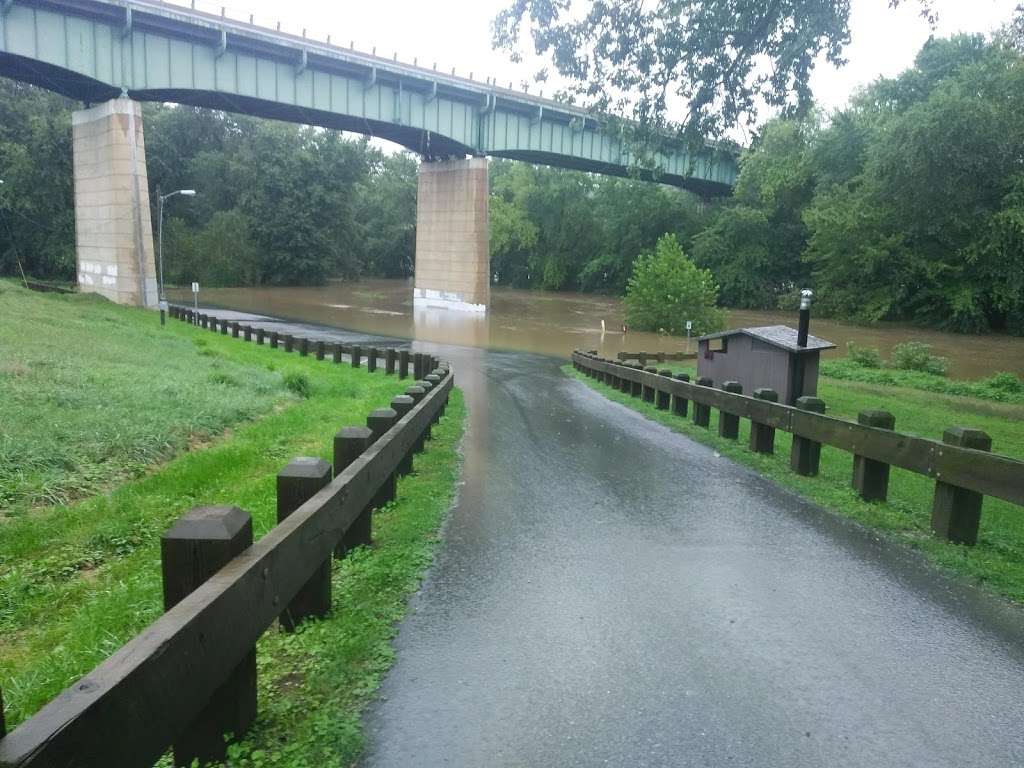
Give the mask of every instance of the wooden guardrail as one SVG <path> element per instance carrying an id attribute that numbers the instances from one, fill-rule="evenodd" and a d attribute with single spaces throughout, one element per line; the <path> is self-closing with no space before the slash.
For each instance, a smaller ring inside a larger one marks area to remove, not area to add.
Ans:
<path id="1" fill-rule="evenodd" d="M 308 356 L 312 351 L 318 360 L 323 360 L 330 356 L 334 363 L 343 363 L 343 355 L 348 357 L 353 367 L 360 367 L 365 363 L 368 370 L 374 372 L 382 362 L 388 375 L 396 373 L 404 380 L 410 376 L 418 380 L 437 367 L 439 361 L 436 357 L 423 353 L 413 353 L 405 349 L 366 347 L 360 345 L 331 342 L 271 331 L 257 325 L 225 319 L 205 312 L 199 312 L 185 306 L 171 305 L 168 310 L 171 317 L 213 332 L 253 341 L 260 346 L 267 342 L 271 348 L 282 349 L 287 352 L 298 351 L 301 356 Z"/>
<path id="2" fill-rule="evenodd" d="M 455 379 L 450 367 L 437 365 L 387 407 L 369 414 L 366 427 L 344 427 L 334 439 L 334 466 L 316 459 L 295 459 L 277 476 L 279 524 L 253 545 L 249 515 L 234 507 L 203 507 L 184 516 L 162 539 L 162 564 L 166 613 L 91 672 L 5 736 L 0 716 L 0 766 L 149 767 L 173 744 L 176 765 L 222 758 L 225 733 L 241 734 L 256 716 L 254 645 L 265 630 L 278 618 L 286 630 L 304 617 L 325 612 L 330 604 L 330 558 L 370 539 L 372 511 L 394 497 L 396 476 L 411 471 L 413 455 L 422 449 L 434 423 L 442 416 Z"/>
<path id="3" fill-rule="evenodd" d="M 681 361 L 695 359 L 697 358 L 697 352 L 678 352 L 674 353 L 658 352 L 631 352 L 625 351 L 617 353 L 617 360 L 622 361 L 637 360 L 641 365 L 645 365 L 650 361 L 660 362 L 671 361 Z"/>
<path id="4" fill-rule="evenodd" d="M 694 424 L 709 427 L 711 408 L 720 410 L 719 431 L 722 436 L 737 439 L 739 417 L 751 420 L 751 450 L 773 453 L 776 428 L 794 434 L 790 468 L 802 475 L 815 475 L 818 471 L 821 445 L 828 445 L 853 454 L 852 485 L 864 500 L 885 500 L 887 493 L 890 465 L 934 479 L 936 483 L 932 512 L 932 529 L 939 537 L 968 545 L 976 544 L 983 496 L 991 496 L 1024 506 L 1024 462 L 991 452 L 991 438 L 981 430 L 951 426 L 939 441 L 894 431 L 895 419 L 886 411 L 862 411 L 856 423 L 825 415 L 825 403 L 817 397 L 800 397 L 795 406 L 781 405 L 775 392 L 761 388 L 748 397 L 737 382 L 724 382 L 717 390 L 710 379 L 702 378 L 692 383 L 689 376 L 600 358 L 593 352 L 575 351 L 572 358 L 575 369 L 630 394 L 656 403 L 657 407 L 685 417 L 692 400 Z"/>

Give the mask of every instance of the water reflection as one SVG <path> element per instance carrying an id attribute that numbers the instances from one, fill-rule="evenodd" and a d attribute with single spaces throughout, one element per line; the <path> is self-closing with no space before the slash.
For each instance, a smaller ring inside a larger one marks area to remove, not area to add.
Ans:
<path id="1" fill-rule="evenodd" d="M 596 349 L 608 357 L 620 351 L 682 351 L 686 339 L 633 331 L 623 332 L 623 309 L 619 298 L 564 292 L 540 292 L 493 288 L 492 307 L 487 316 L 432 310 L 413 311 L 411 280 L 366 280 L 357 282 L 332 281 L 327 286 L 307 288 L 258 287 L 202 290 L 201 302 L 370 333 L 484 348 L 520 350 L 565 357 L 574 348 Z M 826 355 L 843 355 L 848 341 L 879 348 L 886 356 L 897 342 L 918 341 L 932 344 L 934 353 L 951 359 L 950 375 L 966 378 L 983 377 L 1004 369 L 1024 376 L 1024 338 L 995 334 L 984 336 L 951 334 L 892 324 L 864 327 L 814 318 L 811 332 L 836 344 L 839 350 Z M 734 311 L 729 315 L 729 327 L 783 323 L 796 325 L 796 311 L 791 313 Z M 172 291 L 172 298 L 190 302 L 191 294 Z"/>

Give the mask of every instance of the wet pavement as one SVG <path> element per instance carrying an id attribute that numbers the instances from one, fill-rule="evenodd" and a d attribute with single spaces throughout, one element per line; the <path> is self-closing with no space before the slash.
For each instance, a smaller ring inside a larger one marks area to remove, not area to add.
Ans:
<path id="1" fill-rule="evenodd" d="M 1024 624 L 1020 611 L 939 574 L 919 557 L 826 513 L 707 449 L 612 402 L 559 371 L 560 361 L 539 356 L 417 343 L 416 347 L 451 360 L 470 407 L 463 484 L 434 564 L 396 637 L 397 660 L 366 716 L 366 768 L 433 766 L 1024 766 Z"/>

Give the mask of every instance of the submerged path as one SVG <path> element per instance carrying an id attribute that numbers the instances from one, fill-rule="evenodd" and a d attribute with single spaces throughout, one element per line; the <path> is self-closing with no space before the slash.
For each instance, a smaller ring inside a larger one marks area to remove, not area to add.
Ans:
<path id="1" fill-rule="evenodd" d="M 416 344 L 453 362 L 470 409 L 462 486 L 436 560 L 397 635 L 397 660 L 367 716 L 366 768 L 422 766 L 907 766 L 1024 766 L 1024 623 L 1021 612 L 941 574 L 913 554 L 829 514 L 706 448 L 616 404 L 562 373 L 557 360 L 524 354 Z"/>

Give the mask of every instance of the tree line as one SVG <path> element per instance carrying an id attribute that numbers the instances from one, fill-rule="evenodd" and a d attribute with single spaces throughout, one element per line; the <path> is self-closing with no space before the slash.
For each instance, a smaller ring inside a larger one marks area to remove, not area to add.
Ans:
<path id="1" fill-rule="evenodd" d="M 996 329 L 1024 334 L 1024 72 L 1018 45 L 1009 37 L 962 36 L 927 42 L 910 70 L 862 89 L 843 110 L 776 119 L 766 124 L 743 157 L 734 196 L 707 204 L 688 192 L 658 184 L 496 160 L 491 163 L 491 270 L 494 284 L 513 287 L 623 294 L 638 261 L 666 234 L 718 284 L 718 303 L 734 308 L 792 308 L 799 288 L 814 288 L 820 313 L 861 321 L 897 320 L 968 332 Z M 364 139 L 351 139 L 330 131 L 192 108 L 145 104 L 144 114 L 150 191 L 197 188 L 197 197 L 170 202 L 164 222 L 167 281 L 210 285 L 316 284 L 330 277 L 405 277 L 413 273 L 417 159 L 405 153 L 385 154 Z M 70 115 L 75 104 L 29 86 L 0 80 L 0 243 L 0 271 L 60 279 L 75 278 Z"/>
<path id="2" fill-rule="evenodd" d="M 742 162 L 734 197 L 691 242 L 691 256 L 713 272 L 720 286 L 720 300 L 727 306 L 768 307 L 793 304 L 790 294 L 806 285 L 816 290 L 819 309 L 837 317 L 861 321 L 898 320 L 970 333 L 998 329 L 1024 335 L 1024 64 L 1018 50 L 1005 39 L 987 40 L 979 35 L 929 41 L 918 54 L 914 66 L 894 79 L 880 79 L 857 94 L 848 107 L 828 116 L 812 113 L 803 118 L 769 122 Z"/>

